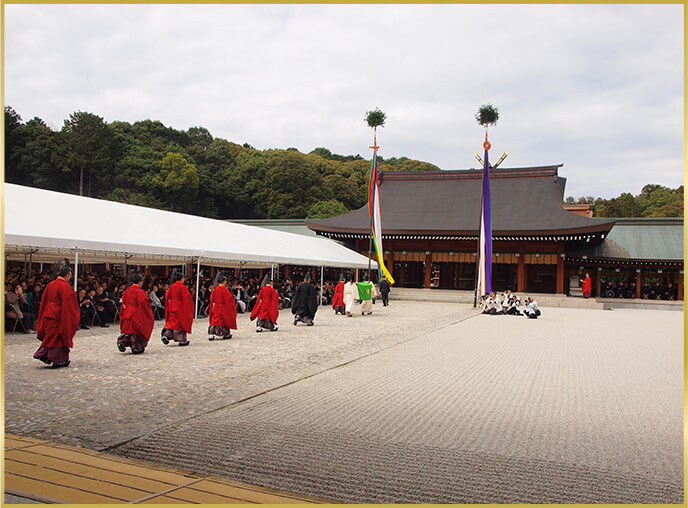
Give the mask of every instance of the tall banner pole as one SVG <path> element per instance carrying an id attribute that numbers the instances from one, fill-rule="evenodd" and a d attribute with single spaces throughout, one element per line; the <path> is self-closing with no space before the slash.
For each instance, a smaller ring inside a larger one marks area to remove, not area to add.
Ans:
<path id="1" fill-rule="evenodd" d="M 492 274 L 492 231 L 491 208 L 490 186 L 489 169 L 489 150 L 491 146 L 487 138 L 487 130 L 486 130 L 484 146 L 485 152 L 484 170 L 482 182 L 481 217 L 480 224 L 479 261 L 478 267 L 479 271 L 478 278 L 477 290 L 480 295 L 489 294 L 492 290 L 491 284 Z"/>
<path id="2" fill-rule="evenodd" d="M 369 280 L 373 281 L 370 273 L 370 269 L 373 245 L 374 245 L 378 264 L 378 283 L 383 275 L 385 275 L 390 284 L 394 284 L 394 280 L 384 263 L 382 244 L 382 236 L 381 213 L 380 198 L 377 168 L 377 158 L 376 156 L 378 148 L 375 135 L 373 148 L 374 150 L 373 161 L 371 165 L 371 171 L 369 181 L 369 190 L 368 203 L 370 219 L 370 240 L 368 270 Z"/>
<path id="3" fill-rule="evenodd" d="M 73 276 L 74 278 L 73 283 L 74 291 L 77 291 L 78 268 L 79 259 L 79 255 L 78 248 L 75 247 L 75 259 L 74 272 Z"/>
<path id="4" fill-rule="evenodd" d="M 200 285 L 200 256 L 197 260 L 197 270 L 196 285 L 196 289 L 195 318 L 196 320 L 198 317 L 198 305 L 199 301 Z"/>
<path id="5" fill-rule="evenodd" d="M 371 259 L 372 255 L 373 233 L 373 215 L 371 206 L 371 197 L 373 194 L 372 184 L 373 186 L 373 180 L 375 176 L 377 161 L 376 162 L 378 148 L 376 140 L 376 128 L 374 128 L 374 145 L 369 148 L 373 148 L 373 160 L 371 166 L 371 175 L 369 179 L 369 212 L 370 217 L 369 226 L 369 239 L 368 262 L 368 279 L 371 280 Z"/>

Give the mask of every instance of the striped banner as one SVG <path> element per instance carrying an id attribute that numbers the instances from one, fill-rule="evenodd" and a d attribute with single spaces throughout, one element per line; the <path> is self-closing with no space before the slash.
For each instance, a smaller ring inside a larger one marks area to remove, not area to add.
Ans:
<path id="1" fill-rule="evenodd" d="M 382 244 L 382 234 L 381 215 L 379 193 L 376 149 L 375 147 L 371 167 L 369 185 L 369 198 L 368 202 L 371 227 L 371 232 L 374 248 L 377 256 L 378 268 L 378 280 L 381 280 L 381 273 L 386 276 L 390 284 L 394 284 L 394 280 L 384 263 Z"/>
<path id="2" fill-rule="evenodd" d="M 480 225 L 479 255 L 478 276 L 478 296 L 489 294 L 492 290 L 491 282 L 492 278 L 492 231 L 491 208 L 488 152 L 490 147 L 486 134 L 484 162 L 484 170 L 482 190 L 481 218 Z"/>

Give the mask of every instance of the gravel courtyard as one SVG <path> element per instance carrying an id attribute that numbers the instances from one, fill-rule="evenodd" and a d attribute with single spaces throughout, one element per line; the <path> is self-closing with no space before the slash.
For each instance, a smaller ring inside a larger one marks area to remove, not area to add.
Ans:
<path id="1" fill-rule="evenodd" d="M 371 316 L 337 317 L 325 306 L 319 310 L 314 327 L 294 326 L 288 309 L 281 312 L 278 331 L 258 333 L 246 315 L 239 315 L 239 330 L 231 340 L 208 342 L 206 319 L 195 322 L 190 347 L 165 346 L 158 340 L 162 323 L 158 321 L 146 354 L 134 356 L 116 351 L 117 327 L 78 331 L 69 369 L 50 369 L 31 357 L 38 345 L 35 335 L 5 334 L 5 430 L 10 433 L 54 441 L 347 503 L 678 503 L 683 502 L 683 313 L 653 310 L 596 310 L 545 308 L 541 319 L 479 315 L 468 304 L 392 301 L 388 308 L 377 303 Z"/>

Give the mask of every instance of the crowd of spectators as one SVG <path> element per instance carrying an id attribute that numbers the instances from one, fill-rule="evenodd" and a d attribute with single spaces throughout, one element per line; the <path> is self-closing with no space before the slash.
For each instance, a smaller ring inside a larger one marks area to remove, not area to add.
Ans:
<path id="1" fill-rule="evenodd" d="M 81 328 L 86 329 L 95 325 L 106 327 L 116 322 L 119 314 L 122 296 L 128 285 L 127 277 L 109 272 L 98 273 L 88 272 L 77 274 L 77 296 L 81 312 Z M 29 276 L 20 268 L 11 268 L 6 271 L 6 317 L 15 317 L 7 314 L 18 309 L 25 330 L 30 333 L 35 331 L 35 320 L 39 313 L 41 297 L 44 288 L 51 280 L 52 270 L 48 269 L 41 272 L 34 272 Z M 255 272 L 237 278 L 228 274 L 227 286 L 237 302 L 238 313 L 251 312 L 261 287 L 261 279 Z M 145 275 L 141 287 L 148 295 L 155 319 L 164 319 L 165 294 L 169 288 L 169 280 L 167 276 Z M 302 277 L 298 274 L 295 278 L 277 279 L 272 283 L 279 296 L 279 309 L 290 308 L 295 290 Z M 199 280 L 198 316 L 207 316 L 214 279 L 202 271 Z M 326 280 L 323 285 L 323 305 L 330 305 L 336 281 Z M 196 275 L 194 271 L 184 282 L 188 288 L 194 301 L 196 301 Z M 318 280 L 313 283 L 318 293 L 321 287 Z"/>
<path id="2" fill-rule="evenodd" d="M 640 290 L 640 298 L 650 300 L 660 300 L 673 301 L 678 300 L 678 286 L 670 282 L 656 282 L 652 283 L 642 283 Z M 621 281 L 614 282 L 602 280 L 601 285 L 601 296 L 607 298 L 615 298 L 632 299 L 637 297 L 637 286 L 635 282 L 628 283 Z"/>

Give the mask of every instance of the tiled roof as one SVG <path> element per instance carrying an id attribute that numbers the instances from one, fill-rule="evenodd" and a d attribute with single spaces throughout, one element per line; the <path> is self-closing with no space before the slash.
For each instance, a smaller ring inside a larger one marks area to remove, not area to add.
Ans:
<path id="1" fill-rule="evenodd" d="M 616 219 L 616 223 L 604 241 L 600 244 L 570 253 L 570 257 L 581 258 L 585 256 L 589 259 L 614 260 L 684 261 L 684 218 L 625 218 L 623 219 Z"/>
<path id="2" fill-rule="evenodd" d="M 432 171 L 428 172 L 380 172 L 380 196 L 383 236 L 406 235 L 473 237 L 478 235 L 481 205 L 482 170 Z M 558 176 L 559 165 L 532 168 L 492 169 L 490 178 L 492 202 L 493 237 L 556 236 L 586 235 L 601 238 L 614 224 L 614 220 L 595 220 L 564 210 L 563 198 L 566 179 Z M 322 234 L 342 234 L 367 235 L 369 230 L 369 217 L 366 205 L 358 210 L 331 218 L 305 221 L 308 227 Z"/>

